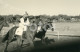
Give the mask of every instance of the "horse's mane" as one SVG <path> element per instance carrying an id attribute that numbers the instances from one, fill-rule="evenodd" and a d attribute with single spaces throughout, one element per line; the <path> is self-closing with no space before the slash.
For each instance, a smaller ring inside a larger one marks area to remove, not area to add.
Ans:
<path id="1" fill-rule="evenodd" d="M 1 31 L 4 25 L 4 21 L 1 21 L 0 24 L 0 31 Z"/>

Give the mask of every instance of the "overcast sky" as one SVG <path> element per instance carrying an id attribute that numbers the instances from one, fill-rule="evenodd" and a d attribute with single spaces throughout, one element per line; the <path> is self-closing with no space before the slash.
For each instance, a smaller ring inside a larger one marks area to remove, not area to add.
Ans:
<path id="1" fill-rule="evenodd" d="M 19 14 L 23 15 L 25 12 L 26 11 L 31 15 L 39 15 L 43 14 L 52 15 L 64 14 L 69 15 L 79 15 L 80 13 L 80 5 L 79 7 L 80 3 L 80 0 L 0 0 L 0 14 L 2 15 L 15 14 Z"/>

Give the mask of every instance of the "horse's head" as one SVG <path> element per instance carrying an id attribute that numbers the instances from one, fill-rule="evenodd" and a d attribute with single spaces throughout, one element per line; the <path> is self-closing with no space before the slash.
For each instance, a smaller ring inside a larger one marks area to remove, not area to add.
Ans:
<path id="1" fill-rule="evenodd" d="M 53 32 L 53 30 L 52 26 L 53 28 L 52 22 L 45 22 L 44 27 L 45 30 L 51 29 Z"/>
<path id="2" fill-rule="evenodd" d="M 49 27 L 53 32 L 54 30 L 52 23 L 53 22 L 49 22 Z"/>

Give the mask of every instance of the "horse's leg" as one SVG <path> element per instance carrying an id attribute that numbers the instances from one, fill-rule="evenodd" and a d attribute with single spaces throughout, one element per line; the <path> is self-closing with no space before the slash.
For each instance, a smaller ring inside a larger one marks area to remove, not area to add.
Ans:
<path id="1" fill-rule="evenodd" d="M 20 41 L 21 43 L 20 48 L 21 48 L 20 52 L 22 52 L 22 48 L 24 40 L 23 39 L 21 35 L 20 37 Z"/>
<path id="2" fill-rule="evenodd" d="M 6 48 L 5 48 L 4 52 L 7 52 L 7 50 L 9 43 L 9 39 L 6 44 Z"/>
<path id="3" fill-rule="evenodd" d="M 21 52 L 21 46 L 22 42 L 21 39 L 22 41 L 21 36 L 17 35 L 16 35 L 17 41 L 17 52 Z"/>
<path id="4" fill-rule="evenodd" d="M 21 44 L 21 48 L 23 46 L 23 43 L 25 38 L 26 39 L 27 37 L 25 36 L 26 35 L 26 31 L 23 31 L 23 35 L 21 36 L 21 38 L 22 39 L 21 42 L 22 42 Z M 24 38 L 24 39 L 23 38 Z"/>
<path id="5" fill-rule="evenodd" d="M 17 36 L 16 39 L 17 37 L 17 43 L 20 47 L 22 40 L 21 36 Z"/>
<path id="6" fill-rule="evenodd" d="M 32 42 L 33 40 L 33 44 L 35 44 L 35 40 L 34 42 L 35 37 L 34 35 Z"/>
<path id="7" fill-rule="evenodd" d="M 21 36 L 21 48 L 23 45 L 24 40 L 23 40 Z"/>
<path id="8" fill-rule="evenodd" d="M 29 37 L 28 38 L 29 43 L 28 43 L 32 49 L 34 47 L 33 40 L 33 34 L 32 36 L 33 32 L 32 34 L 28 34 Z"/>
<path id="9" fill-rule="evenodd" d="M 41 40 L 42 44 L 45 44 L 45 38 L 44 37 L 46 36 L 42 36 Z"/>

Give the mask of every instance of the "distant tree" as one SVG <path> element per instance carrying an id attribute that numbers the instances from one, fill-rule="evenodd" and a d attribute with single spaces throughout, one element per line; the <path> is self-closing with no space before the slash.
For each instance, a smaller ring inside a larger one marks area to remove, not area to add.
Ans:
<path id="1" fill-rule="evenodd" d="M 0 21 L 3 21 L 4 19 L 4 17 L 0 15 Z"/>
<path id="2" fill-rule="evenodd" d="M 59 16 L 58 14 L 59 19 L 62 19 L 66 21 L 70 21 L 71 19 L 71 17 L 69 16 L 60 14 Z"/>
<path id="3" fill-rule="evenodd" d="M 7 21 L 10 23 L 13 21 L 13 15 L 9 15 L 5 16 Z"/>

